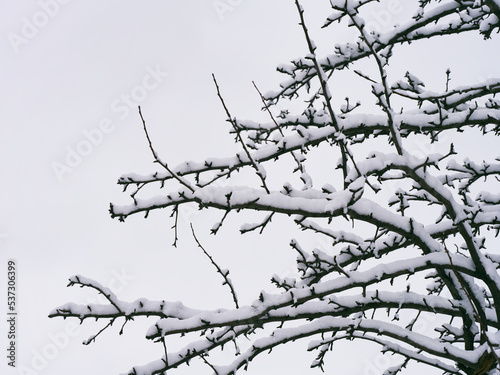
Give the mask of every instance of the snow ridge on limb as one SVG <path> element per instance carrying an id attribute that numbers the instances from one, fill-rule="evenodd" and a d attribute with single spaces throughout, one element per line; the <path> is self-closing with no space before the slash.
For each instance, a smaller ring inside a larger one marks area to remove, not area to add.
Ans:
<path id="1" fill-rule="evenodd" d="M 272 219 L 278 215 L 291 216 L 298 230 L 313 234 L 318 241 L 311 249 L 294 239 L 289 242 L 296 259 L 297 272 L 286 277 L 274 275 L 271 281 L 279 290 L 272 293 L 256 292 L 257 299 L 248 306 L 238 301 L 228 275 L 199 244 L 229 288 L 236 309 L 193 310 L 178 302 L 140 300 L 125 303 L 96 282 L 77 276 L 69 283 L 92 288 L 106 297 L 107 305 L 79 305 L 68 303 L 52 311 L 50 317 L 105 320 L 110 323 L 85 343 L 90 343 L 116 320 L 131 321 L 136 315 L 155 318 L 145 337 L 164 346 L 164 356 L 148 365 L 134 367 L 127 374 L 163 374 L 199 358 L 216 374 L 233 374 L 248 367 L 253 358 L 296 339 L 310 340 L 308 350 L 317 352 L 310 367 L 326 369 L 328 352 L 342 340 L 368 340 L 401 357 L 401 364 L 387 370 L 388 375 L 403 372 L 410 361 L 451 373 L 482 375 L 495 367 L 499 371 L 500 288 L 498 238 L 500 231 L 500 158 L 483 157 L 480 150 L 459 149 L 458 137 L 484 136 L 489 139 L 500 135 L 500 78 L 454 87 L 452 68 L 443 73 L 443 90 L 427 90 L 426 79 L 410 72 L 394 77 L 388 63 L 401 44 L 474 32 L 490 39 L 499 25 L 498 0 L 417 0 L 410 2 L 416 11 L 386 33 L 368 30 L 366 19 L 371 9 L 388 4 L 385 0 L 334 0 L 324 28 L 354 27 L 359 37 L 349 43 L 336 45 L 330 54 L 320 55 L 307 26 L 307 11 L 295 0 L 300 24 L 306 42 L 303 56 L 277 69 L 289 77 L 277 91 L 262 95 L 254 83 L 271 121 L 261 123 L 237 119 L 229 111 L 215 79 L 217 93 L 241 151 L 226 158 L 208 158 L 201 162 L 188 161 L 170 169 L 153 147 L 141 112 L 144 129 L 158 170 L 146 176 L 127 174 L 117 181 L 131 196 L 130 205 L 111 205 L 111 216 L 121 220 L 162 208 L 170 208 L 175 218 L 175 239 L 180 205 L 195 204 L 202 210 L 220 210 L 225 217 L 211 229 L 215 235 L 227 216 L 235 217 L 244 209 L 263 213 L 258 223 L 241 224 L 241 234 L 273 227 Z M 366 84 L 375 110 L 363 112 L 366 107 L 358 98 L 337 99 L 333 72 L 353 68 L 352 77 Z M 304 99 L 303 111 L 296 114 L 276 106 L 296 97 Z M 218 363 L 211 354 L 218 350 L 233 350 L 236 356 L 232 363 Z M 167 351 L 167 342 L 179 336 L 190 338 L 183 348 L 175 353 Z M 244 186 L 232 178 L 247 169 L 254 178 Z M 430 327 L 424 332 L 415 328 L 422 320 Z M 362 63 L 371 64 L 376 74 L 366 72 Z M 157 194 L 152 198 L 144 193 L 146 186 Z"/>

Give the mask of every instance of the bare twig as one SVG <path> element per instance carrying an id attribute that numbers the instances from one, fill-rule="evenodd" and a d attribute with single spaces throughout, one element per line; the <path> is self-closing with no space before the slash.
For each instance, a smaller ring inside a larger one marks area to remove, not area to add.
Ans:
<path id="1" fill-rule="evenodd" d="M 340 131 L 331 101 L 332 97 L 330 93 L 323 69 L 317 60 L 315 52 L 316 48 L 309 35 L 309 33 L 305 23 L 304 15 L 304 11 L 298 0 L 294 0 L 300 17 L 300 24 L 303 30 L 304 35 L 306 39 L 310 55 L 309 57 L 313 62 L 321 86 L 322 92 L 329 115 L 331 123 L 335 130 L 338 132 Z M 348 172 L 347 163 L 347 153 L 346 146 L 343 140 L 338 141 L 340 147 L 342 160 L 342 166 L 344 181 L 344 187 L 347 187 L 347 176 Z"/>
<path id="2" fill-rule="evenodd" d="M 236 308 L 238 309 L 239 307 L 237 296 L 231 281 L 228 276 L 229 272 L 228 270 L 222 270 L 210 254 L 206 251 L 197 238 L 192 222 L 190 225 L 193 237 L 195 240 L 198 246 L 209 259 L 216 269 L 218 273 L 222 276 L 224 280 L 223 285 L 227 284 L 229 288 Z"/>
<path id="3" fill-rule="evenodd" d="M 157 162 L 158 163 L 169 172 L 171 176 L 177 180 L 180 183 L 187 188 L 192 192 L 196 191 L 194 190 L 196 189 L 192 188 L 188 181 L 181 177 L 177 174 L 172 171 L 167 164 L 160 159 L 157 153 L 153 147 L 152 143 L 147 130 L 146 123 L 141 111 L 141 107 L 139 106 L 138 108 L 141 119 L 143 124 L 143 128 L 146 135 L 148 141 L 149 147 L 154 157 L 156 163 Z"/>
<path id="4" fill-rule="evenodd" d="M 364 42 L 370 50 L 371 54 L 375 59 L 379 72 L 384 91 L 385 101 L 378 97 L 380 103 L 387 115 L 390 130 L 393 142 L 399 155 L 403 155 L 403 150 L 400 132 L 399 131 L 394 120 L 394 114 L 391 105 L 391 98 L 390 100 L 391 89 L 387 82 L 387 74 L 384 68 L 384 64 L 381 59 L 377 50 L 366 33 L 367 33 L 366 29 L 359 23 L 356 16 L 350 13 L 346 7 L 345 11 L 349 16 L 352 22 L 358 30 Z M 386 51 L 387 55 L 390 55 L 390 50 L 393 46 L 388 46 Z"/>
<path id="5" fill-rule="evenodd" d="M 262 183 L 262 186 L 267 194 L 271 193 L 267 186 L 265 178 L 265 174 L 263 173 L 262 166 L 256 162 L 250 153 L 245 143 L 242 138 L 239 130 L 227 107 L 223 98 L 220 91 L 216 78 L 214 74 L 212 74 L 213 80 L 215 84 L 217 92 L 217 96 L 218 96 L 223 106 L 229 121 L 233 127 L 233 128 L 236 133 L 237 137 L 245 152 L 252 166 L 255 170 Z"/>
<path id="6" fill-rule="evenodd" d="M 304 12 L 298 0 L 295 0 L 296 6 L 298 10 L 301 22 L 300 22 L 307 42 L 310 54 L 309 58 L 313 61 L 321 87 L 321 92 L 325 100 L 325 104 L 328 110 L 328 111 L 332 125 L 337 132 L 343 131 L 339 126 L 332 105 L 332 96 L 329 90 L 326 76 L 324 71 L 317 59 L 315 52 L 316 48 L 311 38 L 310 38 L 308 30 L 305 23 Z M 349 182 L 347 181 L 348 167 L 347 163 L 349 158 L 353 165 L 359 176 L 363 176 L 358 167 L 353 155 L 342 138 L 337 140 L 340 148 L 342 161 L 342 167 L 344 179 L 344 188 L 348 188 Z M 366 180 L 367 185 L 374 191 L 377 192 L 377 191 L 370 182 Z"/>
<path id="7" fill-rule="evenodd" d="M 113 324 L 116 318 L 112 318 L 106 326 L 102 328 L 99 332 L 87 339 L 88 340 L 83 341 L 83 345 L 88 345 L 93 342 L 95 342 L 97 337 L 108 328 Z"/>
<path id="8" fill-rule="evenodd" d="M 172 246 L 177 247 L 178 235 L 178 224 L 179 210 L 179 206 L 177 205 L 173 208 L 172 215 L 175 215 L 174 222 L 174 226 L 173 224 L 172 229 L 174 229 L 174 241 L 172 245 Z"/>
<path id="9" fill-rule="evenodd" d="M 206 359 L 207 355 L 205 354 L 200 354 L 200 357 L 204 362 L 207 365 L 213 370 L 215 375 L 218 375 L 218 372 L 216 368 Z"/>
<path id="10" fill-rule="evenodd" d="M 161 340 L 164 351 L 165 359 L 164 361 L 167 369 L 169 365 L 168 360 L 168 355 L 166 343 L 165 341 L 165 337 L 162 337 Z M 167 371 L 165 369 L 164 374 L 166 375 Z"/>

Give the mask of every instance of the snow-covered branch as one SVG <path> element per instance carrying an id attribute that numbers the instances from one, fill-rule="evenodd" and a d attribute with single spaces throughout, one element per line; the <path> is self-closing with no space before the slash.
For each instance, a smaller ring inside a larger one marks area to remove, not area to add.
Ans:
<path id="1" fill-rule="evenodd" d="M 283 234 L 272 219 L 280 216 L 289 217 L 293 227 L 318 240 L 312 244 L 287 238 L 296 260 L 296 273 L 272 276 L 273 292 L 256 291 L 256 301 L 246 305 L 238 300 L 228 275 L 196 240 L 230 290 L 236 309 L 191 309 L 178 302 L 138 300 L 126 303 L 95 281 L 79 276 L 72 277 L 69 284 L 90 288 L 106 297 L 106 305 L 68 303 L 53 310 L 49 317 L 104 320 L 108 324 L 85 342 L 92 342 L 117 320 L 127 323 L 140 316 L 155 319 L 145 338 L 164 346 L 164 356 L 148 365 L 134 367 L 128 374 L 162 374 L 199 357 L 215 374 L 234 374 L 260 354 L 291 341 L 305 339 L 310 341 L 309 349 L 319 351 L 311 367 L 323 368 L 332 344 L 345 340 L 368 340 L 381 346 L 381 350 L 402 356 L 402 364 L 387 370 L 386 374 L 400 374 L 411 361 L 430 366 L 451 374 L 483 375 L 493 368 L 499 369 L 500 288 L 498 238 L 500 231 L 500 156 L 462 145 L 481 138 L 496 142 L 500 132 L 500 78 L 493 78 L 454 86 L 453 66 L 443 73 L 443 89 L 427 89 L 425 78 L 408 71 L 402 76 L 390 67 L 403 44 L 423 43 L 435 38 L 459 38 L 462 33 L 475 33 L 491 39 L 500 24 L 500 3 L 496 0 L 408 0 L 414 12 L 385 33 L 367 28 L 368 11 L 387 4 L 389 0 L 330 0 L 333 13 L 325 19 L 325 31 L 354 27 L 358 36 L 349 43 L 337 44 L 324 56 L 313 39 L 312 26 L 306 23 L 307 11 L 295 0 L 300 28 L 305 38 L 304 56 L 277 68 L 288 77 L 276 91 L 263 94 L 257 89 L 270 120 L 259 122 L 232 117 L 216 81 L 217 91 L 240 152 L 223 158 L 208 158 L 200 162 L 189 161 L 171 168 L 153 147 L 141 113 L 142 124 L 158 170 L 146 175 L 126 174 L 117 181 L 130 196 L 130 204 L 110 206 L 111 216 L 123 221 L 132 215 L 170 208 L 175 216 L 175 239 L 181 206 L 190 204 L 202 211 L 221 211 L 225 217 L 210 230 L 216 235 L 229 214 L 236 221 L 244 210 L 264 213 L 257 223 L 241 223 L 241 234 L 268 228 Z M 338 97 L 334 73 L 340 70 L 366 85 L 368 91 L 359 97 Z M 217 365 L 209 355 L 218 349 L 231 350 L 234 346 L 235 362 Z M 167 350 L 168 341 L 180 336 L 190 339 L 177 354 Z M 286 99 L 303 99 L 301 112 L 282 109 Z M 234 181 L 246 169 L 259 177 L 244 183 Z M 415 326 L 425 318 L 429 328 L 418 333 Z M 195 340 L 189 334 L 202 336 Z"/>

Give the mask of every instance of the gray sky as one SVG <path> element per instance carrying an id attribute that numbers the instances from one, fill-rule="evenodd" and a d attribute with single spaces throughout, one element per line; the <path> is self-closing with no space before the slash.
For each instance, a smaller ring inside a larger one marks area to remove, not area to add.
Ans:
<path id="1" fill-rule="evenodd" d="M 119 324 L 106 331 L 89 347 L 80 343 L 106 323 L 92 321 L 76 327 L 75 322 L 46 318 L 51 309 L 63 303 L 91 301 L 96 295 L 84 290 L 65 287 L 69 276 L 81 273 L 115 289 L 124 301 L 139 298 L 181 300 L 187 305 L 199 308 L 231 307 L 231 298 L 194 243 L 188 231 L 187 221 L 193 221 L 204 246 L 228 269 L 243 302 L 250 304 L 274 273 L 290 274 L 295 261 L 287 245 L 290 238 L 272 235 L 239 237 L 232 235 L 245 220 L 229 223 L 218 237 L 208 236 L 208 229 L 221 217 L 216 213 L 202 214 L 186 208 L 178 248 L 172 248 L 173 236 L 169 211 L 153 213 L 147 221 L 135 216 L 124 224 L 109 218 L 109 202 L 128 202 L 127 197 L 115 183 L 121 174 L 130 172 L 147 173 L 155 170 L 136 108 L 140 103 L 158 152 L 170 165 L 211 156 L 230 156 L 237 149 L 227 132 L 229 128 L 214 89 L 211 74 L 215 73 L 231 112 L 239 117 L 266 120 L 259 110 L 261 103 L 250 81 L 255 80 L 262 92 L 276 88 L 282 78 L 274 67 L 306 52 L 294 4 L 291 0 L 259 1 L 121 1 L 43 1 L 11 2 L 0 13 L 0 94 L 2 103 L 0 149 L 1 188 L 0 217 L 0 276 L 3 284 L 7 259 L 14 258 L 18 266 L 18 362 L 25 372 L 11 371 L 2 358 L 0 368 L 10 374 L 116 374 L 158 358 L 161 349 L 142 338 L 153 320 L 127 324 L 124 336 L 118 336 Z M 482 50 L 499 47 L 497 38 L 464 54 L 457 48 L 443 54 L 445 44 L 438 41 L 425 51 L 416 45 L 393 60 L 407 64 L 395 67 L 394 74 L 404 75 L 409 66 L 432 79 L 437 89 L 443 86 L 446 64 L 453 63 L 452 77 L 474 83 L 495 74 L 495 60 L 481 58 Z M 305 342 L 273 352 L 272 365 L 279 373 L 304 374 L 315 354 L 305 352 Z M 340 372 L 344 365 L 353 373 L 371 373 L 359 356 L 360 349 L 372 362 L 378 358 L 362 348 L 347 346 L 335 350 L 342 361 L 327 364 Z M 319 15 L 327 16 L 328 1 L 316 2 L 304 1 L 311 29 L 322 24 Z M 251 374 L 270 374 L 265 357 L 249 367 Z M 347 35 L 318 34 L 326 46 L 345 39 Z M 300 349 L 301 358 L 285 365 L 287 352 Z M 381 14 L 374 14 L 371 21 L 383 30 L 386 21 Z M 5 344 L 6 323 L 2 316 L 0 324 L 1 343 Z M 355 90 L 341 74 L 338 85 Z M 181 373 L 197 373 L 197 364 Z M 403 9 L 390 13 L 395 18 L 402 16 Z M 289 225 L 285 219 L 278 219 L 276 225 Z"/>

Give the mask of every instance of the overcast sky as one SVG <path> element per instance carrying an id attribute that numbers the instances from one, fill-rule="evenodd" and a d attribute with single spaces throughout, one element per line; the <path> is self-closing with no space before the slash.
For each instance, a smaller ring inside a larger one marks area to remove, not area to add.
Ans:
<path id="1" fill-rule="evenodd" d="M 275 88 L 282 79 L 274 67 L 306 53 L 294 3 L 290 0 L 218 1 L 200 0 L 184 1 L 67 1 L 45 0 L 4 4 L 0 13 L 0 86 L 1 104 L 0 169 L 1 173 L 0 228 L 0 284 L 5 285 L 6 259 L 15 259 L 18 267 L 18 363 L 23 371 L 10 370 L 3 355 L 0 364 L 2 374 L 116 374 L 158 358 L 161 350 L 142 338 L 153 320 L 128 324 L 124 336 L 118 336 L 119 326 L 112 327 L 88 347 L 80 343 L 106 323 L 86 321 L 81 327 L 70 321 L 46 318 L 51 309 L 66 302 L 91 302 L 96 294 L 66 286 L 68 277 L 80 273 L 114 289 L 122 300 L 148 299 L 182 300 L 186 305 L 201 308 L 231 307 L 231 298 L 189 235 L 187 222 L 193 221 L 203 243 L 230 273 L 242 301 L 248 305 L 267 284 L 273 273 L 285 275 L 293 271 L 294 257 L 287 245 L 290 238 L 273 235 L 239 237 L 232 235 L 242 222 L 229 223 L 217 238 L 208 236 L 210 226 L 221 217 L 215 212 L 203 215 L 185 208 L 179 247 L 173 249 L 172 221 L 167 211 L 152 214 L 147 221 L 138 216 L 121 223 L 108 217 L 109 202 L 127 202 L 127 197 L 115 183 L 120 175 L 129 172 L 148 173 L 155 170 L 136 108 L 140 103 L 154 142 L 163 159 L 173 166 L 185 160 L 201 160 L 208 156 L 231 156 L 236 150 L 210 75 L 214 73 L 233 114 L 243 118 L 265 119 L 259 111 L 261 103 L 250 81 L 254 80 L 264 92 Z M 437 89 L 442 87 L 446 64 L 453 63 L 453 78 L 474 83 L 498 74 L 498 60 L 482 57 L 486 49 L 499 51 L 498 38 L 484 44 L 477 42 L 464 54 L 457 44 L 433 44 L 426 49 L 425 59 L 419 60 L 422 49 L 404 50 L 395 61 L 404 62 L 431 78 Z M 273 352 L 272 362 L 279 373 L 304 374 L 315 354 L 305 352 L 306 342 L 292 346 L 302 358 L 286 362 L 287 348 Z M 342 367 L 354 373 L 370 373 L 356 350 L 348 345 L 337 352 L 344 361 L 326 364 L 343 374 Z M 312 27 L 321 25 L 321 17 L 328 15 L 328 1 L 308 1 L 303 2 Z M 251 374 L 270 374 L 264 357 L 249 368 Z M 0 331 L 2 346 L 6 344 L 6 319 L 1 318 Z M 371 21 L 383 29 L 386 25 L 382 14 L 374 14 Z M 346 32 L 323 44 L 332 46 L 350 34 Z M 394 20 L 405 15 L 401 5 L 390 14 Z M 404 74 L 408 66 L 395 67 L 395 74 Z M 197 365 L 180 373 L 199 373 Z M 286 220 L 277 219 L 276 225 L 286 226 Z M 377 357 L 366 355 L 371 364 Z"/>

